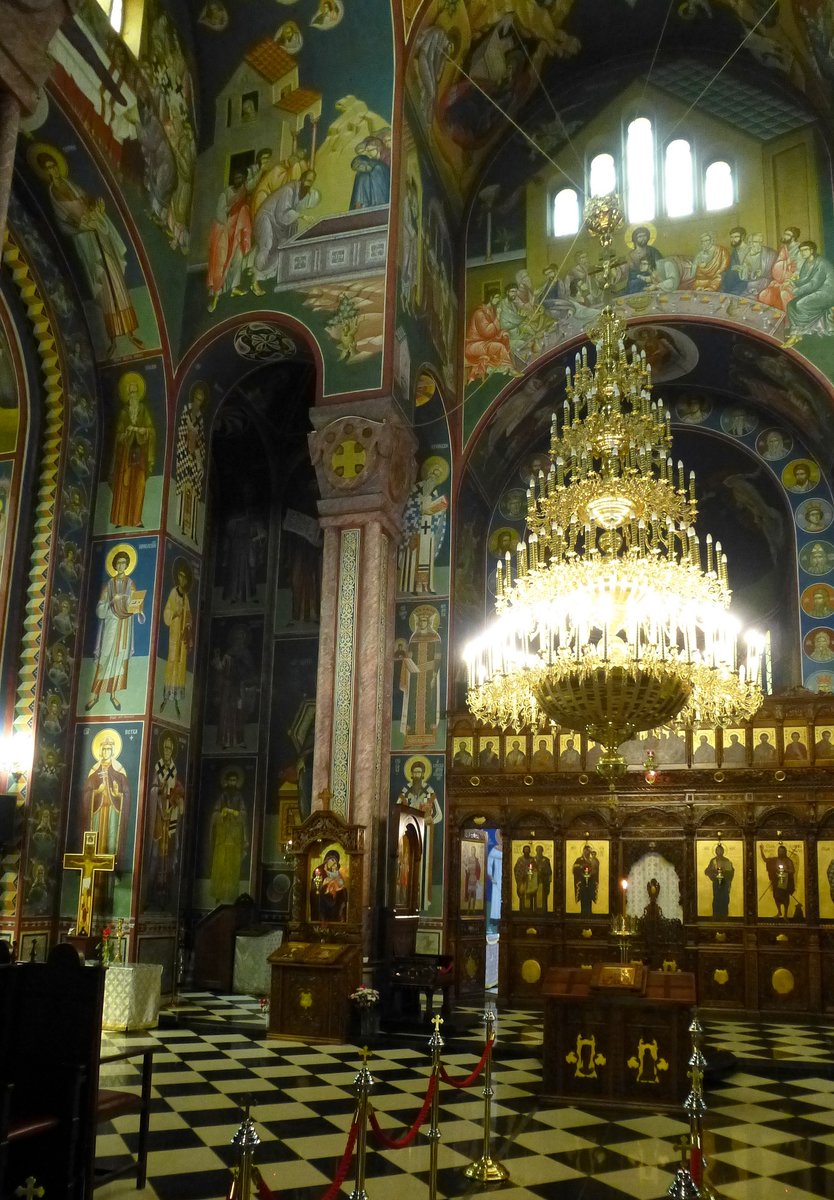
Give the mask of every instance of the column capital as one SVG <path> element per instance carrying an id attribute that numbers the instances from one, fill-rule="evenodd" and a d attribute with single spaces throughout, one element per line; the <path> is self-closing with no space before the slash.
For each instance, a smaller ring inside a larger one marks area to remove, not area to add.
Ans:
<path id="1" fill-rule="evenodd" d="M 315 407 L 309 413 L 314 429 L 308 436 L 311 459 L 316 472 L 321 498 L 318 506 L 322 524 L 342 524 L 346 518 L 379 519 L 395 532 L 399 531 L 403 509 L 416 477 L 416 438 L 392 398 L 382 397 L 345 404 Z"/>

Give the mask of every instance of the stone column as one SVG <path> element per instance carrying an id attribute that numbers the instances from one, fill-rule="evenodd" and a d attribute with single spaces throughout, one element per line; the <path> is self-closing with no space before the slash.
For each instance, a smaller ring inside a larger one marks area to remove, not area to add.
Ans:
<path id="1" fill-rule="evenodd" d="M 320 489 L 319 513 L 324 535 L 312 806 L 321 807 L 317 797 L 326 789 L 330 792 L 329 807 L 347 821 L 364 825 L 367 833 L 363 883 L 365 946 L 369 952 L 377 887 L 379 847 L 384 847 L 388 799 L 388 758 L 390 747 L 392 662 L 397 549 L 404 505 L 414 481 L 416 439 L 390 397 L 311 409 L 310 450 Z"/>

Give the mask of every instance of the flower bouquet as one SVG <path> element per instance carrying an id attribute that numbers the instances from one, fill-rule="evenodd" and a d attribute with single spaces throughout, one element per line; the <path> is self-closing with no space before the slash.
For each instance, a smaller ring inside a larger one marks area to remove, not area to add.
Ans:
<path id="1" fill-rule="evenodd" d="M 356 1007 L 359 1019 L 359 1032 L 361 1037 L 365 1042 L 379 1034 L 379 1013 L 378 1004 L 380 997 L 379 992 L 374 988 L 361 985 L 350 995 L 350 1000 Z"/>
<path id="2" fill-rule="evenodd" d="M 107 925 L 102 929 L 101 936 L 101 940 L 97 947 L 101 964 L 106 967 L 117 960 L 117 956 L 116 939 L 114 935 L 114 930 L 111 925 Z"/>
<path id="3" fill-rule="evenodd" d="M 350 996 L 350 1000 L 361 1008 L 369 1008 L 378 1003 L 380 999 L 379 992 L 375 989 L 361 984 Z"/>

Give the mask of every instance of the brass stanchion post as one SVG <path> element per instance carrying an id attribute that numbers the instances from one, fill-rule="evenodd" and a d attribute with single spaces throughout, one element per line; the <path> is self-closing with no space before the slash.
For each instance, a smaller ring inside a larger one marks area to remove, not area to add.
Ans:
<path id="1" fill-rule="evenodd" d="M 707 1163 L 703 1150 L 703 1119 L 706 1112 L 706 1105 L 703 1094 L 703 1083 L 706 1060 L 702 1050 L 703 1040 L 703 1029 L 695 1009 L 689 1029 L 692 1039 L 692 1053 L 689 1059 L 689 1076 L 691 1087 L 684 1103 L 684 1108 L 689 1117 L 690 1129 L 690 1170 L 702 1200 L 716 1200 L 714 1192 L 706 1180 Z"/>
<path id="2" fill-rule="evenodd" d="M 232 1140 L 232 1144 L 239 1149 L 239 1162 L 238 1171 L 229 1194 L 229 1200 L 250 1200 L 254 1181 L 252 1158 L 256 1146 L 260 1144 L 260 1139 L 255 1129 L 254 1122 L 250 1116 L 251 1099 L 247 1097 L 244 1101 L 244 1118 Z"/>
<path id="3" fill-rule="evenodd" d="M 484 1107 L 482 1153 L 480 1158 L 470 1163 L 464 1170 L 465 1177 L 485 1183 L 506 1181 L 509 1177 L 509 1171 L 491 1156 L 491 1104 L 494 1093 L 492 1086 L 492 1051 L 487 1056 L 484 1072 L 484 1085 L 483 1089 Z M 485 1039 L 487 1046 L 494 1039 L 495 1012 L 488 1008 L 484 1011 Z"/>
<path id="4" fill-rule="evenodd" d="M 440 1133 L 439 1126 L 439 1094 L 441 1065 L 440 1060 L 440 1053 L 444 1044 L 439 1031 L 443 1021 L 442 1017 L 438 1014 L 431 1019 L 435 1029 L 429 1041 L 429 1046 L 432 1051 L 432 1076 L 434 1084 L 430 1109 L 430 1127 L 427 1135 L 430 1143 L 429 1182 L 429 1200 L 437 1200 L 437 1177 Z"/>
<path id="5" fill-rule="evenodd" d="M 351 1195 L 351 1200 L 369 1200 L 365 1189 L 366 1149 L 369 1094 L 375 1082 L 367 1066 L 369 1050 L 366 1045 L 362 1050 L 362 1065 L 354 1080 L 354 1087 L 357 1103 L 354 1118 L 357 1124 L 356 1163 L 355 1185 Z"/>

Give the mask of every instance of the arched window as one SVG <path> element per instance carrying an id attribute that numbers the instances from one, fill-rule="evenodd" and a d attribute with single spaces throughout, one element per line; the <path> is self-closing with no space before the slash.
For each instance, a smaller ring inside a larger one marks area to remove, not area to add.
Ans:
<path id="1" fill-rule="evenodd" d="M 578 232 L 580 221 L 578 193 L 573 188 L 564 188 L 556 193 L 553 203 L 553 236 L 558 237 L 572 235 Z"/>
<path id="2" fill-rule="evenodd" d="M 627 210 L 628 218 L 630 222 L 653 220 L 656 214 L 654 143 L 654 136 L 651 122 L 648 118 L 640 117 L 628 124 L 626 146 L 627 186 Z"/>
<path id="3" fill-rule="evenodd" d="M 665 190 L 666 212 L 669 217 L 681 217 L 691 214 L 694 210 L 693 166 L 691 148 L 689 142 L 683 139 L 676 139 L 667 145 L 665 157 Z"/>
<path id="4" fill-rule="evenodd" d="M 121 34 L 123 30 L 124 16 L 124 4 L 123 0 L 98 0 L 99 5 L 107 15 L 112 28 L 117 34 Z"/>
<path id="5" fill-rule="evenodd" d="M 735 195 L 734 182 L 732 168 L 728 162 L 719 160 L 709 164 L 705 172 L 704 185 L 705 206 L 708 211 L 714 211 L 730 207 L 734 203 Z"/>
<path id="6" fill-rule="evenodd" d="M 138 56 L 141 44 L 142 30 L 145 0 L 97 0 L 100 8 L 104 11 L 113 30 L 118 34 L 133 53 Z"/>
<path id="7" fill-rule="evenodd" d="M 595 156 L 590 163 L 589 183 L 591 196 L 604 196 L 617 190 L 617 175 L 614 157 L 606 152 Z"/>

